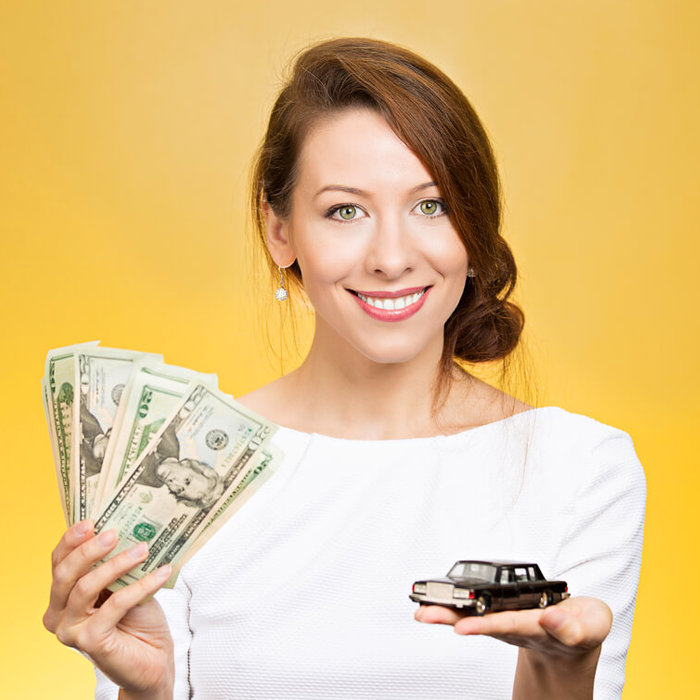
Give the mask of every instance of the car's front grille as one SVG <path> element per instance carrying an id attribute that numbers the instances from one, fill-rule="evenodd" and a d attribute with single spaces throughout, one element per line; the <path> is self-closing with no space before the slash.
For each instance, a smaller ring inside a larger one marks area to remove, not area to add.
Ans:
<path id="1" fill-rule="evenodd" d="M 428 583 L 427 594 L 430 598 L 447 599 L 452 599 L 453 591 L 453 585 L 444 583 Z"/>

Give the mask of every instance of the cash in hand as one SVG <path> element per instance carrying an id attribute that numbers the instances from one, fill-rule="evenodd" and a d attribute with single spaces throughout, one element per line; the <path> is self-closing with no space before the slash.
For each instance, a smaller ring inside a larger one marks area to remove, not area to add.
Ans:
<path id="1" fill-rule="evenodd" d="M 96 341 L 50 350 L 46 359 L 42 393 L 63 512 L 68 526 L 87 518 L 95 520 L 95 533 L 115 528 L 120 536 L 117 546 L 103 561 L 143 541 L 149 544 L 148 558 L 108 587 L 114 592 L 165 564 L 172 564 L 172 574 L 165 587 L 173 586 L 181 568 L 260 487 L 279 464 L 284 455 L 269 442 L 277 427 L 218 390 L 217 376 L 165 364 L 161 355 L 102 347 Z"/>

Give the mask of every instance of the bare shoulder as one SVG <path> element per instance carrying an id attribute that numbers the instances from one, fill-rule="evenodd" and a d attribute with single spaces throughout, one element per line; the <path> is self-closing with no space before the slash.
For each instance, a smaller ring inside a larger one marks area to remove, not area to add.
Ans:
<path id="1" fill-rule="evenodd" d="M 454 429 L 467 429 L 484 425 L 502 420 L 518 413 L 531 410 L 533 406 L 516 398 L 471 375 L 468 380 L 460 383 L 451 399 L 452 407 L 448 412 L 451 417 L 450 423 L 454 425 Z"/>
<path id="2" fill-rule="evenodd" d="M 481 408 L 488 413 L 492 413 L 496 416 L 498 420 L 509 417 L 514 414 L 534 408 L 533 406 L 516 398 L 477 378 L 473 377 L 472 385 L 475 396 Z"/>
<path id="3" fill-rule="evenodd" d="M 268 420 L 280 424 L 284 423 L 284 417 L 281 412 L 284 408 L 289 406 L 290 393 L 288 374 L 237 398 L 236 401 Z M 284 412 L 288 414 L 288 407 Z"/>

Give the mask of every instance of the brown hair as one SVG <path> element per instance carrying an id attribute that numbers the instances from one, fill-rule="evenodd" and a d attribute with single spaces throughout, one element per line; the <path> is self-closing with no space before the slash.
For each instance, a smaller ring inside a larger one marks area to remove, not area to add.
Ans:
<path id="1" fill-rule="evenodd" d="M 267 249 L 263 205 L 267 201 L 277 216 L 287 218 L 297 175 L 298 157 L 305 135 L 317 120 L 352 107 L 366 107 L 382 115 L 400 139 L 417 155 L 435 181 L 447 205 L 451 221 L 463 241 L 476 276 L 468 278 L 461 299 L 445 326 L 443 353 L 438 381 L 438 395 L 449 383 L 456 360 L 475 364 L 504 359 L 518 346 L 525 320 L 521 309 L 508 299 L 516 283 L 517 270 L 512 252 L 501 234 L 501 188 L 495 159 L 488 136 L 475 111 L 460 89 L 442 72 L 417 54 L 388 42 L 364 38 L 340 38 L 316 44 L 300 53 L 293 64 L 290 76 L 274 103 L 267 130 L 253 166 L 251 202 L 253 221 L 273 272 L 276 267 Z M 297 261 L 287 270 L 291 289 L 302 290 L 301 273 Z"/>

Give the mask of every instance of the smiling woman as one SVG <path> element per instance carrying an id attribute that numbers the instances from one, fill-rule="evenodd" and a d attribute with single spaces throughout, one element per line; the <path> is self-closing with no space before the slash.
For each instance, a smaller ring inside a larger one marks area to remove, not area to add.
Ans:
<path id="1" fill-rule="evenodd" d="M 439 189 L 420 160 L 399 139 L 381 115 L 365 108 L 348 108 L 309 132 L 299 153 L 299 172 L 288 217 L 281 219 L 270 205 L 266 210 L 266 233 L 272 257 L 286 267 L 292 260 L 304 276 L 304 290 L 316 311 L 317 335 L 335 346 L 334 355 L 355 351 L 378 364 L 403 363 L 430 352 L 438 357 L 442 350 L 444 326 L 456 308 L 465 289 L 468 261 L 466 247 L 452 224 Z M 429 308 L 431 312 L 419 314 L 420 308 Z M 342 179 L 343 184 L 324 184 Z"/>
<path id="2" fill-rule="evenodd" d="M 474 363 L 505 359 L 517 345 L 525 321 L 521 310 L 508 299 L 516 283 L 517 270 L 511 250 L 501 234 L 501 191 L 495 159 L 487 134 L 469 101 L 447 76 L 415 53 L 377 41 L 342 39 L 320 44 L 298 56 L 289 81 L 276 100 L 254 170 L 251 204 L 259 239 L 266 242 L 270 232 L 268 206 L 279 220 L 288 220 L 304 184 L 297 181 L 303 172 L 320 186 L 315 195 L 348 193 L 370 204 L 369 196 L 420 197 L 411 211 L 419 216 L 442 218 L 435 233 L 451 231 L 450 241 L 459 259 L 469 250 L 471 284 L 459 286 L 461 291 L 447 316 L 434 401 L 447 393 L 455 370 L 454 358 Z M 396 227 L 386 212 L 370 212 L 367 206 L 342 200 L 327 207 L 325 215 L 343 222 L 372 217 L 374 226 Z M 270 265 L 288 267 L 292 285 L 309 293 L 308 285 L 302 285 L 302 262 L 289 250 L 280 250 L 277 261 L 274 244 L 265 247 Z M 334 154 L 324 149 L 331 140 L 341 147 Z M 327 132 L 339 129 L 344 132 L 340 141 Z M 405 317 L 381 314 L 373 317 L 384 320 Z M 342 182 L 332 179 L 342 173 L 347 179 Z M 380 291 L 386 300 L 390 284 Z M 322 163 L 307 162 L 315 154 Z M 384 177 L 387 182 L 371 182 Z M 344 111 L 345 119 L 336 119 Z"/>
<path id="3" fill-rule="evenodd" d="M 146 552 L 124 553 L 90 570 L 117 542 L 89 536 L 91 523 L 71 527 L 54 553 L 54 584 L 45 623 L 63 642 L 84 651 L 97 667 L 97 698 L 339 698 L 581 699 L 614 700 L 622 691 L 640 563 L 645 499 L 644 475 L 629 434 L 556 407 L 532 407 L 476 378 L 457 364 L 505 360 L 519 343 L 524 315 L 509 299 L 516 280 L 516 265 L 500 230 L 500 190 L 494 157 L 482 124 L 462 92 L 433 65 L 403 48 L 370 39 L 337 39 L 303 51 L 276 102 L 255 164 L 251 199 L 257 233 L 276 278 L 285 267 L 292 300 L 303 290 L 314 308 L 316 324 L 312 347 L 300 367 L 237 400 L 279 426 L 272 440 L 286 456 L 272 477 L 182 570 L 174 590 L 162 590 L 145 605 L 136 605 L 164 583 L 149 576 L 104 600 L 101 591 Z M 463 560 L 533 562 L 549 580 L 567 581 L 571 596 L 543 609 L 511 610 L 470 618 L 448 607 L 424 606 L 417 613 L 408 599 L 411 583 L 424 573 Z M 207 498 L 210 486 L 196 468 L 170 460 L 159 476 L 176 497 Z M 418 622 L 448 625 L 458 634 L 451 634 Z"/>

